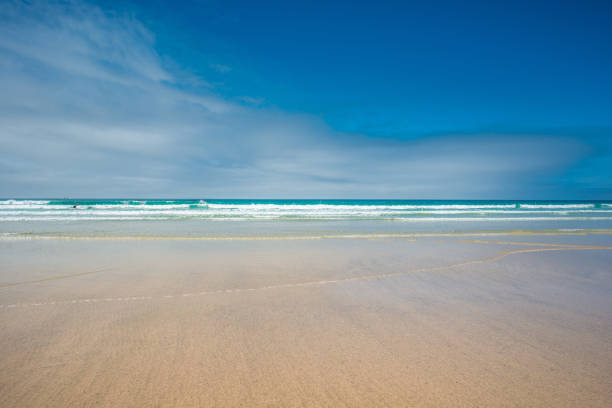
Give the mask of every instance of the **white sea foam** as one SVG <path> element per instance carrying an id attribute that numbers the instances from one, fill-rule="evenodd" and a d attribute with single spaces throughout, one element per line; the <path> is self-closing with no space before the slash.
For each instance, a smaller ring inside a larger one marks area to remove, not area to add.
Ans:
<path id="1" fill-rule="evenodd" d="M 289 216 L 309 216 L 313 217 L 322 216 L 398 216 L 445 215 L 496 214 L 504 215 L 527 214 L 533 215 L 558 214 L 603 213 L 612 213 L 612 209 L 593 210 L 583 209 L 561 210 L 556 209 L 546 210 L 496 210 L 492 209 L 464 210 L 401 210 L 397 211 L 373 210 L 334 210 L 330 209 L 317 211 L 309 210 L 301 210 L 283 211 L 279 210 L 271 211 L 260 210 L 256 211 L 244 211 L 228 209 L 211 210 L 197 209 L 170 210 L 148 209 L 140 209 L 136 210 L 128 209 L 101 210 L 89 209 L 63 209 L 61 210 L 40 210 L 36 211 L 26 210 L 0 210 L 0 215 L 7 216 L 69 216 L 73 217 L 98 216 L 168 216 L 191 217 L 236 216 L 272 216 L 276 217 Z"/>
<path id="2" fill-rule="evenodd" d="M 568 209 L 579 208 L 593 208 L 596 206 L 593 204 L 520 204 L 520 208 L 529 209 L 541 209 L 564 208 Z"/>
<path id="3" fill-rule="evenodd" d="M 178 209 L 201 208 L 206 208 L 206 204 L 158 204 L 154 205 L 144 204 L 94 204 L 90 205 L 84 204 L 46 204 L 43 202 L 23 202 L 19 203 L 8 203 L 0 205 L 0 211 L 6 209 L 27 209 L 31 210 L 64 209 L 72 209 L 76 206 L 77 209 L 149 209 Z"/>
<path id="4" fill-rule="evenodd" d="M 612 217 L 606 216 L 589 217 L 581 216 L 545 217 L 522 217 L 517 217 L 417 217 L 406 217 L 388 218 L 393 220 L 407 222 L 435 221 L 439 222 L 460 221 L 530 221 L 565 220 L 612 220 Z M 55 216 L 29 217 L 4 217 L 0 216 L 0 221 L 7 221 L 11 222 L 20 221 L 146 221 L 159 221 L 176 219 L 176 217 L 155 217 L 157 218 L 139 216 L 135 217 L 111 217 L 107 216 L 83 217 Z M 226 218 L 211 218 L 211 220 L 218 221 L 245 221 L 250 218 L 244 217 L 228 217 Z M 278 219 L 278 217 L 270 216 L 263 216 L 256 219 Z M 340 217 L 330 217 L 322 219 L 333 220 L 340 220 L 346 218 Z"/>
<path id="5" fill-rule="evenodd" d="M 368 203 L 362 202 L 336 204 L 332 202 L 287 204 L 279 203 L 253 203 L 243 202 L 207 203 L 203 201 L 157 200 L 153 201 L 139 200 L 127 200 L 107 201 L 83 200 L 83 204 L 76 205 L 77 201 L 23 200 L 0 200 L 0 221 L 121 221 L 195 219 L 218 221 L 291 219 L 318 220 L 385 219 L 408 221 L 445 221 L 530 220 L 604 219 L 612 210 L 612 203 L 603 203 L 599 205 L 591 203 L 559 203 L 537 204 L 513 203 L 509 202 L 502 204 L 473 203 L 467 204 L 413 203 L 373 202 Z"/>
<path id="6" fill-rule="evenodd" d="M 50 202 L 47 200 L 20 200 L 10 199 L 8 200 L 0 200 L 0 206 L 7 205 L 40 205 L 47 204 Z"/>
<path id="7" fill-rule="evenodd" d="M 406 210 L 429 209 L 433 210 L 440 209 L 490 209 L 497 208 L 501 209 L 506 208 L 516 208 L 516 204 L 507 204 L 491 205 L 487 204 L 479 205 L 475 204 L 465 205 L 461 204 L 437 205 L 402 205 L 398 204 L 394 205 L 369 205 L 315 204 L 219 204 L 208 203 L 207 206 L 212 209 L 229 209 L 257 211 L 257 210 L 266 211 L 278 209 L 279 210 L 323 210 L 327 209 L 338 210 L 350 210 L 354 209 L 373 210 L 379 210 L 383 209 L 390 210 Z"/>

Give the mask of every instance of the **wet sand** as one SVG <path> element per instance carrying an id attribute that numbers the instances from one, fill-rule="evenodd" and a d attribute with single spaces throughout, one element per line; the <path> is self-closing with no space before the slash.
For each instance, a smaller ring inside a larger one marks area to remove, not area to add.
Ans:
<path id="1" fill-rule="evenodd" d="M 612 235 L 591 236 L 436 237 L 413 239 L 349 239 L 244 241 L 50 240 L 3 240 L 0 244 L 0 407 L 173 406 L 449 406 L 611 407 L 612 401 Z"/>

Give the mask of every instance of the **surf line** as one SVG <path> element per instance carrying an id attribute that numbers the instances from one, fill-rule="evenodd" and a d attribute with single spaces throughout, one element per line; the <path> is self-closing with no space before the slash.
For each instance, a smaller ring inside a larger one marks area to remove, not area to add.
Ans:
<path id="1" fill-rule="evenodd" d="M 98 269 L 93 271 L 83 272 L 72 274 L 60 275 L 41 279 L 28 281 L 15 282 L 0 284 L 0 288 L 29 284 L 35 283 L 39 283 L 49 281 L 63 279 L 88 275 L 94 274 L 110 270 L 115 268 L 104 268 Z"/>
<path id="2" fill-rule="evenodd" d="M 321 280 L 273 285 L 250 288 L 221 289 L 217 290 L 178 294 L 169 294 L 155 297 L 148 296 L 115 297 L 82 299 L 16 304 L 0 305 L 0 309 L 9 309 L 58 305 L 89 304 L 111 302 L 124 302 L 192 297 L 220 294 L 241 293 L 269 290 L 336 284 L 358 281 L 390 278 L 415 273 L 437 271 L 463 267 L 471 265 L 493 262 L 511 255 L 526 253 L 531 253 L 557 251 L 586 250 L 612 250 L 612 246 L 564 246 L 507 250 L 493 256 L 451 264 L 438 266 L 418 268 L 405 271 L 382 274 L 374 274 L 330 280 Z M 499 244 L 502 242 L 489 242 Z"/>

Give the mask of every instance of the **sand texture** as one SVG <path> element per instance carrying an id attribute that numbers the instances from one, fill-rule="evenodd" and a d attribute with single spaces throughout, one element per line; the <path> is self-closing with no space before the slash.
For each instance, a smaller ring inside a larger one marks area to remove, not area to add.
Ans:
<path id="1" fill-rule="evenodd" d="M 362 407 L 612 407 L 612 236 L 530 237 L 503 238 L 342 239 L 245 241 L 31 240 L 0 242 L 0 407 L 226 407 L 291 406 Z"/>

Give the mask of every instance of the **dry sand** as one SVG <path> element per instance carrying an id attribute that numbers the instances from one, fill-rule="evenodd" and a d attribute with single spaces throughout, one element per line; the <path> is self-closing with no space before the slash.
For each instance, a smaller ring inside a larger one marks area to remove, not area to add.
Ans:
<path id="1" fill-rule="evenodd" d="M 395 239 L 383 240 L 346 239 L 219 242 L 55 240 L 0 241 L 0 407 L 178 406 L 351 406 L 612 407 L 612 237 L 526 237 L 477 241 L 464 238 Z"/>

